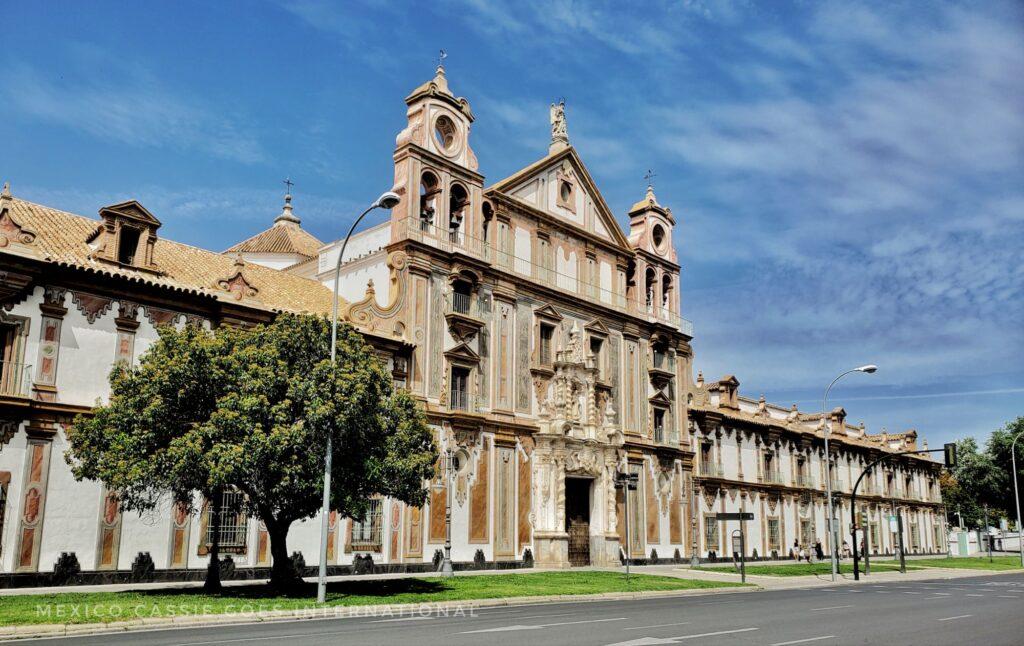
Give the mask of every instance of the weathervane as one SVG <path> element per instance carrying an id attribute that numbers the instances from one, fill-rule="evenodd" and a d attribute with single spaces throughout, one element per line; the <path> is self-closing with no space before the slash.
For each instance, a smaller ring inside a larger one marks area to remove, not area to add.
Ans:
<path id="1" fill-rule="evenodd" d="M 438 58 L 438 66 L 439 68 L 443 67 L 443 61 L 447 58 L 447 54 L 445 50 L 440 48 Z"/>
<path id="2" fill-rule="evenodd" d="M 647 180 L 648 188 L 653 188 L 653 178 L 657 176 L 651 169 L 648 169 L 646 174 L 644 175 L 644 179 Z"/>

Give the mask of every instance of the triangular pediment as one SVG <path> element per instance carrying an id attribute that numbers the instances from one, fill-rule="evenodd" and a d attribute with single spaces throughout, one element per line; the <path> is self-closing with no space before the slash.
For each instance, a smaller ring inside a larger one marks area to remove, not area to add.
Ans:
<path id="1" fill-rule="evenodd" d="M 589 332 L 598 334 L 606 337 L 610 335 L 610 331 L 601 319 L 596 319 L 585 325 L 584 329 Z"/>
<path id="2" fill-rule="evenodd" d="M 547 156 L 488 188 L 486 192 L 498 192 L 531 208 L 604 239 L 626 250 L 630 250 L 629 242 L 589 172 L 574 148 L 570 146 L 556 153 Z M 570 187 L 566 194 L 560 193 L 563 183 Z"/>
<path id="3" fill-rule="evenodd" d="M 113 216 L 126 218 L 138 222 L 153 226 L 155 228 L 161 226 L 161 222 L 140 203 L 134 200 L 128 201 L 103 207 L 99 211 L 101 217 Z"/>
<path id="4" fill-rule="evenodd" d="M 450 360 L 458 360 L 470 363 L 479 363 L 480 355 L 465 343 L 460 343 L 443 353 Z"/>
<path id="5" fill-rule="evenodd" d="M 559 321 L 563 320 L 563 316 L 549 304 L 545 304 L 534 311 L 535 316 L 555 321 Z"/>
<path id="6" fill-rule="evenodd" d="M 667 407 L 671 407 L 672 402 L 666 395 L 664 391 L 659 389 L 655 394 L 649 398 L 649 403 L 654 404 L 661 405 Z"/>

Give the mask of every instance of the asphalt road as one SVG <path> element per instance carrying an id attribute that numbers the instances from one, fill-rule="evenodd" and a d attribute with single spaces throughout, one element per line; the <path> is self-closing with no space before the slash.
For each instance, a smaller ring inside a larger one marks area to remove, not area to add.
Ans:
<path id="1" fill-rule="evenodd" d="M 115 646 L 140 643 L 149 646 L 191 646 L 284 644 L 302 646 L 333 644 L 458 646 L 467 645 L 555 645 L 641 646 L 667 644 L 768 645 L 899 644 L 1010 646 L 1024 644 L 1024 575 L 1015 574 L 934 581 L 910 582 L 625 601 L 564 603 L 485 609 L 439 616 L 422 615 L 308 620 L 129 633 L 31 641 L 35 644 Z"/>

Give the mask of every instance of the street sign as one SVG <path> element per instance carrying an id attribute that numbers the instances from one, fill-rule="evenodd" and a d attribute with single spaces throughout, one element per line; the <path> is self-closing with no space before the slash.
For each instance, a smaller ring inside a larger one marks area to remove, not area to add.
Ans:
<path id="1" fill-rule="evenodd" d="M 894 533 L 898 531 L 898 527 L 897 520 L 896 516 L 889 515 L 889 523 L 890 531 Z"/>
<path id="2" fill-rule="evenodd" d="M 750 521 L 754 520 L 754 514 L 750 512 L 719 512 L 716 516 L 716 521 L 727 521 L 731 520 Z"/>

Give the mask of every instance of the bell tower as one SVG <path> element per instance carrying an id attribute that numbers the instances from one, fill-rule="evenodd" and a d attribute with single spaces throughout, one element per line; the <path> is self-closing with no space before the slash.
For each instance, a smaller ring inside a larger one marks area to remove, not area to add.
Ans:
<path id="1" fill-rule="evenodd" d="M 467 99 L 455 96 L 449 89 L 444 67 L 439 64 L 434 78 L 418 87 L 405 99 L 407 106 L 407 125 L 396 137 L 394 190 L 402 199 L 392 212 L 392 240 L 396 241 L 409 236 L 411 232 L 445 239 L 458 244 L 466 244 L 482 239 L 482 203 L 483 177 L 477 172 L 478 161 L 470 145 L 470 131 L 474 117 Z"/>

